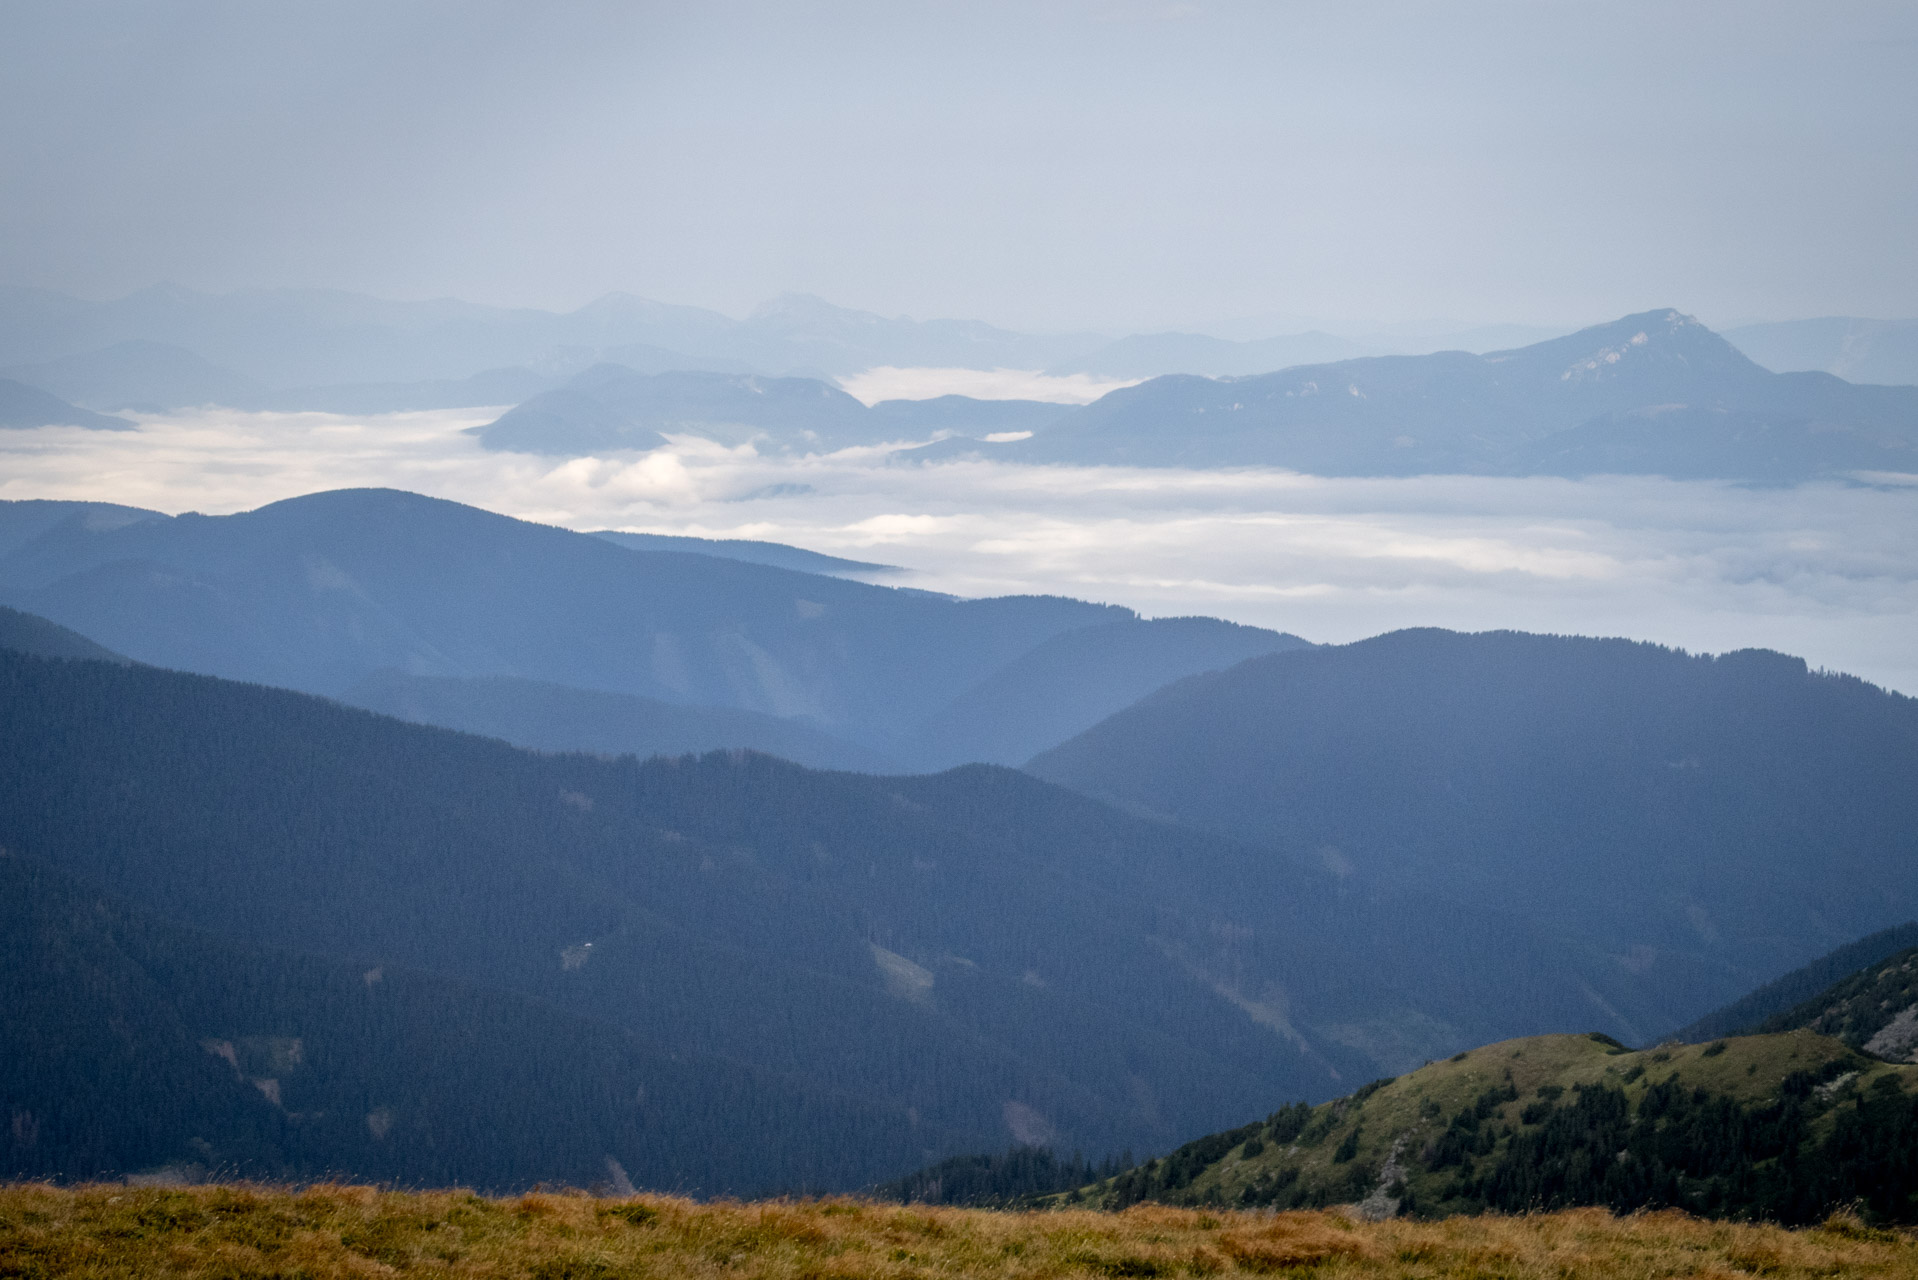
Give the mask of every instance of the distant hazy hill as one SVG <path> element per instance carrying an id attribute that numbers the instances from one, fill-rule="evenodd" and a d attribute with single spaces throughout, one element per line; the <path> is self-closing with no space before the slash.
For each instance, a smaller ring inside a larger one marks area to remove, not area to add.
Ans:
<path id="1" fill-rule="evenodd" d="M 18 366 L 4 371 L 10 376 L 77 403 L 108 410 L 130 408 L 147 411 L 208 404 L 247 406 L 259 398 L 262 389 L 256 381 L 212 364 L 189 350 L 164 342 L 132 340 L 95 350 L 73 354 L 41 364 Z"/>
<path id="2" fill-rule="evenodd" d="M 133 424 L 126 419 L 104 415 L 77 407 L 44 390 L 13 379 L 0 377 L 0 429 L 27 429 L 46 426 L 70 426 L 110 430 L 130 430 Z"/>
<path id="3" fill-rule="evenodd" d="M 923 439 L 941 431 L 979 436 L 1000 432 L 1042 429 L 1069 411 L 1065 406 L 1029 401 L 990 401 L 950 395 L 925 401 L 886 401 L 869 408 L 831 383 L 817 379 L 687 371 L 644 374 L 613 365 L 601 365 L 578 375 L 564 386 L 530 398 L 493 422 L 471 430 L 487 448 L 559 455 L 658 447 L 668 435 L 694 435 L 734 445 L 752 441 L 777 449 L 822 450 L 902 439 Z"/>
<path id="4" fill-rule="evenodd" d="M 1600 1035 L 1541 1037 L 1491 1044 L 1314 1108 L 1290 1105 L 1255 1123 L 1197 1140 L 1162 1157 L 1053 1201 L 1121 1208 L 1145 1199 L 1175 1204 L 1285 1208 L 1351 1204 L 1365 1218 L 1491 1211 L 1515 1213 L 1599 1204 L 1619 1212 L 1673 1208 L 1704 1216 L 1811 1224 L 1842 1208 L 1863 1212 L 1870 1222 L 1918 1222 L 1918 1174 L 1909 1157 L 1918 1136 L 1918 1069 L 1873 1062 L 1832 1038 L 1799 1032 L 1632 1052 Z"/>
<path id="5" fill-rule="evenodd" d="M 241 1075 L 282 1080 L 281 1107 L 324 1110 L 353 1131 L 384 1107 L 372 1137 L 413 1150 L 398 1166 L 490 1181 L 531 1180 L 552 1162 L 519 1164 L 510 1177 L 475 1152 L 548 1150 L 553 1162 L 591 1152 L 560 1127 L 549 1150 L 533 1132 L 488 1133 L 515 1081 L 598 1116 L 622 1095 L 680 1113 L 688 1134 L 727 1134 L 719 1164 L 743 1185 L 766 1186 L 802 1167 L 807 1141 L 819 1144 L 817 1170 L 888 1158 L 902 1111 L 922 1149 L 895 1168 L 1020 1140 L 1102 1151 L 1166 1145 L 1287 1096 L 1326 1097 L 1379 1070 L 1488 1036 L 1590 1021 L 1592 994 L 1640 1018 L 1656 998 L 1630 975 L 1469 904 L 1351 892 L 1327 871 L 1135 818 L 1013 772 L 980 766 L 924 779 L 822 774 L 748 752 L 649 762 L 531 754 L 476 737 L 399 723 L 300 694 L 135 666 L 0 654 L 0 846 L 172 922 L 245 944 L 343 960 L 296 982 L 242 956 L 208 976 L 167 978 L 149 1000 L 133 974 L 88 999 L 139 999 L 143 1017 L 181 1021 L 175 1041 L 232 1040 Z M 687 1074 L 609 1068 L 554 1074 L 517 1049 L 548 1034 L 495 1002 L 476 1025 L 512 1025 L 457 1037 L 458 1003 L 401 1037 L 402 1059 L 380 1065 L 367 1046 L 391 1037 L 357 999 L 374 970 L 407 970 L 540 1002 L 682 1057 Z M 848 1104 L 797 1115 L 756 1110 L 696 1088 L 700 1056 L 714 1054 Z M 35 1075 L 36 1098 L 84 1113 L 83 1087 L 139 1105 L 142 1086 L 102 1058 L 97 1071 Z M 19 1007 L 46 1043 L 60 1040 L 60 1017 L 92 1018 L 54 987 Z M 297 1071 L 255 1063 L 272 1038 L 302 1038 L 316 1094 L 296 1092 Z M 453 1073 L 473 1080 L 476 1111 L 434 1094 Z M 55 948 L 34 964 L 58 966 L 58 946 L 22 926 L 7 945 Z M 137 1059 L 142 1036 L 108 1028 L 101 1034 Z M 238 1012 L 186 1016 L 189 998 Z M 47 1149 L 35 1167 L 71 1169 Z"/>
<path id="6" fill-rule="evenodd" d="M 1109 342 L 1108 335 L 1026 335 L 962 320 L 919 321 L 847 309 L 802 294 L 776 298 L 742 321 L 705 309 L 612 293 L 569 313 L 485 306 L 448 299 L 398 302 L 326 290 L 272 289 L 217 295 L 160 284 L 112 301 L 89 301 L 36 289 L 0 287 L 0 366 L 45 364 L 130 342 L 168 343 L 271 389 L 457 381 L 487 370 L 521 366 L 572 371 L 598 360 L 631 363 L 650 372 L 678 369 L 835 377 L 882 365 L 1040 369 Z"/>
<path id="7" fill-rule="evenodd" d="M 0 607 L 0 648 L 42 657 L 84 659 L 118 662 L 126 662 L 123 657 L 68 629 L 31 614 Z"/>
<path id="8" fill-rule="evenodd" d="M 1172 685 L 1031 762 L 1032 773 L 1106 799 L 1251 842 L 1319 858 L 1360 884 L 1435 893 L 1523 915 L 1545 930 L 1590 941 L 1624 970 L 1656 979 L 1679 1007 L 1715 1005 L 1855 937 L 1918 914 L 1918 788 L 1918 703 L 1847 677 L 1809 672 L 1802 661 L 1759 650 L 1702 658 L 1638 642 L 1501 633 L 1472 634 L 1404 631 L 1353 644 L 1276 654 Z M 1647 1026 L 1625 1039 L 1654 1040 L 1664 1029 Z"/>
<path id="9" fill-rule="evenodd" d="M 1306 647 L 1309 643 L 1293 635 L 1206 618 L 1172 618 L 1147 621 L 1129 620 L 1076 629 L 1051 638 L 957 697 L 921 728 L 919 752 L 927 764 L 943 766 L 970 760 L 1015 765 L 1097 723 L 1166 684 L 1203 671 L 1223 669 L 1255 655 Z"/>
<path id="10" fill-rule="evenodd" d="M 893 566 L 832 556 L 784 544 L 746 539 L 719 539 L 603 530 L 591 534 L 632 550 L 647 551 L 673 551 L 706 555 L 810 573 L 837 575 L 883 573 L 894 570 Z"/>
<path id="11" fill-rule="evenodd" d="M 62 526 L 98 533 L 143 521 L 169 519 L 163 513 L 115 504 L 53 500 L 25 500 L 21 501 L 0 501 L 0 558 L 9 554 Z"/>
<path id="12" fill-rule="evenodd" d="M 1035 461 L 1196 466 L 1271 464 L 1321 474 L 1412 474 L 1438 472 L 1581 475 L 1612 471 L 1787 481 L 1838 470 L 1918 468 L 1918 388 L 1859 387 L 1824 373 L 1769 373 L 1691 318 L 1666 310 L 1645 313 L 1516 350 L 1479 355 L 1456 352 L 1350 360 L 1243 378 L 1164 377 L 1114 392 L 1004 455 Z"/>
<path id="13" fill-rule="evenodd" d="M 747 561 L 827 567 L 797 548 L 700 545 L 698 555 L 532 524 L 396 491 L 343 491 L 295 499 L 232 517 L 179 516 L 62 504 L 0 504 L 0 598 L 144 662 L 340 696 L 381 670 L 435 677 L 496 677 L 807 721 L 775 738 L 768 723 L 732 746 L 808 743 L 801 758 L 864 767 L 884 757 L 940 768 L 982 753 L 1011 764 L 1082 729 L 1161 683 L 1296 641 L 1273 633 L 1209 622 L 1144 623 L 1125 609 L 1054 598 L 953 599 Z M 639 720 L 548 689 L 539 714 L 498 701 L 522 685 L 466 685 L 460 697 L 413 698 L 411 715 L 440 706 L 453 724 L 557 748 L 567 744 L 554 717 L 567 707 L 580 717 L 570 745 L 595 750 L 699 739 L 634 737 Z M 1070 656 L 1022 675 L 1007 667 L 1065 632 L 1123 623 L 1059 652 Z M 868 749 L 863 757 L 806 735 L 819 730 Z"/>
<path id="14" fill-rule="evenodd" d="M 1848 317 L 1824 318 L 1748 325 L 1726 331 L 1725 337 L 1758 363 L 1775 371 L 1823 371 L 1856 383 L 1918 385 L 1918 320 L 1877 320 Z"/>
<path id="15" fill-rule="evenodd" d="M 1124 610 L 1053 598 L 960 601 L 703 555 L 630 550 L 593 536 L 518 521 L 456 504 L 392 491 L 362 490 L 310 495 L 239 515 L 148 520 L 109 530 L 89 529 L 78 513 L 0 558 L 0 588 L 6 602 L 54 620 L 140 661 L 336 695 L 381 668 L 451 676 L 499 675 L 814 720 L 874 744 L 904 732 L 1001 666 L 1062 631 L 1131 616 Z"/>
<path id="16" fill-rule="evenodd" d="M 738 748 L 760 751 L 815 768 L 897 773 L 899 765 L 881 754 L 838 739 L 806 723 L 733 708 L 677 705 L 652 699 L 501 676 L 433 677 L 385 671 L 374 673 L 339 696 L 347 704 L 403 719 L 502 739 L 522 747 L 551 751 L 586 751 L 610 755 L 671 756 Z M 6 643 L 5 617 L 0 615 L 0 643 Z"/>
<path id="17" fill-rule="evenodd" d="M 693 434 L 739 445 L 764 434 L 784 444 L 814 442 L 829 446 L 866 442 L 867 406 L 831 384 L 813 379 L 680 371 L 647 375 L 604 364 L 575 377 L 566 387 L 534 397 L 486 426 L 472 429 L 487 448 L 562 455 L 617 449 L 648 449 L 662 444 L 667 434 Z"/>

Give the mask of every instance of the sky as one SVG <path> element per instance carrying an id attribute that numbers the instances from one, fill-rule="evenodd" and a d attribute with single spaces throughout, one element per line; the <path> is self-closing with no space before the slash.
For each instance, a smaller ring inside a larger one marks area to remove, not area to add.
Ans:
<path id="1" fill-rule="evenodd" d="M 293 285 L 568 309 L 614 289 L 741 314 L 780 292 L 801 291 L 886 314 L 969 317 L 1025 329 L 1287 331 L 1312 325 L 1349 331 L 1434 320 L 1575 325 L 1669 304 L 1718 324 L 1825 314 L 1918 315 L 1918 7 L 1907 0 L 1696 0 L 1176 3 L 1070 0 L 1055 3 L 861 4 L 287 0 L 7 0 L 0 21 L 0 281 L 107 298 L 164 280 L 212 290 Z"/>
<path id="2" fill-rule="evenodd" d="M 686 438 L 650 452 L 564 460 L 486 451 L 461 429 L 492 418 L 494 410 L 465 410 L 369 417 L 208 410 L 142 418 L 135 432 L 59 428 L 0 433 L 0 496 L 114 501 L 167 511 L 232 512 L 322 489 L 391 484 L 578 531 L 606 528 L 780 541 L 907 570 L 877 580 L 970 596 L 1046 592 L 1130 606 L 1150 616 L 1212 615 L 1338 643 L 1410 625 L 1630 636 L 1706 652 L 1768 646 L 1918 697 L 1918 487 L 1918 476 L 1883 485 L 1809 484 L 1783 489 L 1634 477 L 1574 480 L 1471 477 L 1320 478 L 1281 471 L 1034 467 L 975 461 L 924 464 L 874 448 L 793 459 Z"/>

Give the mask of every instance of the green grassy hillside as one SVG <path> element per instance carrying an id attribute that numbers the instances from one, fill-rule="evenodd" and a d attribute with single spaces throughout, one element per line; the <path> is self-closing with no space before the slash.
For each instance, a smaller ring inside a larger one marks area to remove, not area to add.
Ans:
<path id="1" fill-rule="evenodd" d="M 1355 1203 L 1363 1217 L 1430 1216 L 1491 1210 L 1513 1212 L 1597 1204 L 1620 1210 L 1672 1207 L 1706 1215 L 1807 1223 L 1849 1203 L 1880 1220 L 1909 1221 L 1918 1215 L 1918 1068 L 1869 1059 L 1836 1038 L 1800 1031 L 1633 1052 L 1602 1036 L 1546 1036 L 1507 1041 L 1473 1050 L 1318 1107 L 1286 1107 L 1259 1123 L 1212 1136 L 1063 1197 L 1059 1201 L 1116 1209 L 1144 1200 L 1199 1206 L 1301 1208 Z"/>

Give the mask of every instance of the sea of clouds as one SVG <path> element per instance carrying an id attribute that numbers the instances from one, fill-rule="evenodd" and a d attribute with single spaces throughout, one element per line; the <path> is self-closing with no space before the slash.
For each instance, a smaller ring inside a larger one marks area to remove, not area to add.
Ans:
<path id="1" fill-rule="evenodd" d="M 1288 630 L 1317 641 L 1345 641 L 1408 625 L 1622 635 L 1711 652 L 1769 646 L 1918 695 L 1918 476 L 1769 489 L 1649 478 L 1320 478 L 1282 471 L 1032 467 L 987 460 L 914 461 L 911 450 L 863 449 L 799 458 L 684 439 L 650 452 L 568 460 L 483 451 L 463 430 L 497 415 L 491 409 L 355 417 L 208 410 L 139 418 L 136 431 L 110 432 L 60 428 L 0 432 L 0 497 L 105 500 L 172 512 L 230 513 L 316 490 L 356 486 L 399 487 L 578 530 L 606 528 L 780 541 L 904 569 L 874 580 L 966 595 L 1049 592 L 1128 605 L 1150 616 L 1206 614 Z"/>

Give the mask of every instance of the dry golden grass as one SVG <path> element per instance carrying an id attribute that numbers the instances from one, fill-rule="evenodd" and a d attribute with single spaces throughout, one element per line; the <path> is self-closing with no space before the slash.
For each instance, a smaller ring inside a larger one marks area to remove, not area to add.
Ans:
<path id="1" fill-rule="evenodd" d="M 0 1277 L 309 1278 L 403 1276 L 576 1278 L 647 1277 L 765 1277 L 780 1280 L 906 1280 L 911 1277 L 1127 1277 L 1274 1274 L 1326 1277 L 1682 1277 L 1918 1276 L 1918 1238 L 1873 1230 L 1842 1216 L 1809 1231 L 1708 1222 L 1672 1212 L 1615 1218 L 1602 1210 L 1365 1225 L 1324 1211 L 1261 1215 L 1140 1206 L 1119 1214 L 1078 1211 L 1022 1213 L 883 1205 L 851 1200 L 705 1204 L 654 1195 L 612 1201 L 559 1193 L 490 1200 L 461 1192 L 398 1193 L 338 1185 L 293 1191 L 241 1186 L 182 1188 L 0 1186 Z"/>

